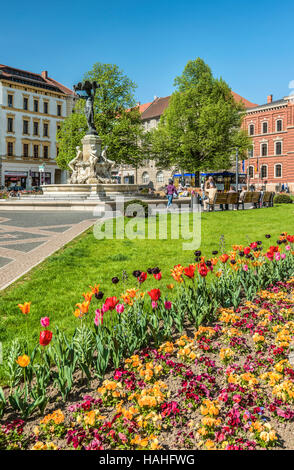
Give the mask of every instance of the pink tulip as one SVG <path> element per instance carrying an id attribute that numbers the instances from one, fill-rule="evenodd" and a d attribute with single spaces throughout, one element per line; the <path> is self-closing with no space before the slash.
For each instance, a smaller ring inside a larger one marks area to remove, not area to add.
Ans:
<path id="1" fill-rule="evenodd" d="M 291 250 L 291 246 L 290 245 L 286 245 L 285 248 L 288 252 L 289 251 Z"/>
<path id="2" fill-rule="evenodd" d="M 104 304 L 103 304 L 101 309 L 103 313 L 107 312 L 109 309 L 108 305 L 106 303 Z"/>
<path id="3" fill-rule="evenodd" d="M 172 303 L 169 301 L 165 301 L 164 306 L 166 310 L 170 310 L 171 309 Z"/>
<path id="4" fill-rule="evenodd" d="M 40 322 L 42 327 L 46 328 L 48 327 L 50 322 L 49 317 L 45 317 L 41 318 Z"/>
<path id="5" fill-rule="evenodd" d="M 155 309 L 157 308 L 158 304 L 156 301 L 152 301 L 152 308 Z"/>
<path id="6" fill-rule="evenodd" d="M 247 272 L 248 270 L 248 266 L 246 263 L 243 267 L 243 271 Z"/>
<path id="7" fill-rule="evenodd" d="M 124 312 L 124 305 L 122 304 L 117 304 L 115 308 L 116 308 L 117 313 L 121 314 L 122 313 Z"/>
<path id="8" fill-rule="evenodd" d="M 280 253 L 278 252 L 276 253 L 275 254 L 275 260 L 278 261 L 280 260 Z"/>
<path id="9" fill-rule="evenodd" d="M 284 253 L 282 253 L 281 256 L 282 259 L 285 259 L 286 258 L 286 254 Z"/>
<path id="10" fill-rule="evenodd" d="M 103 319 L 104 311 L 103 313 L 102 309 L 98 309 L 95 311 L 95 315 L 94 322 L 96 326 L 98 326 L 103 324 Z"/>

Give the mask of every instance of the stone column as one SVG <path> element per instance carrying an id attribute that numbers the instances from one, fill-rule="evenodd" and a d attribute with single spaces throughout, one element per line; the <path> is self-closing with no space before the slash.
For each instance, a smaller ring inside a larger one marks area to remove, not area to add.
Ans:
<path id="1" fill-rule="evenodd" d="M 83 156 L 83 160 L 88 162 L 91 151 L 91 146 L 94 145 L 97 150 L 97 155 L 100 156 L 101 154 L 101 145 L 102 141 L 98 135 L 85 135 L 83 139 L 82 138 L 82 142 L 83 150 L 82 148 Z"/>

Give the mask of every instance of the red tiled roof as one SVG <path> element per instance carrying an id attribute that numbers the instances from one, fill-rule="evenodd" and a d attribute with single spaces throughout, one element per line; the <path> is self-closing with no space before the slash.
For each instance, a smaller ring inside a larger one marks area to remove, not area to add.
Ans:
<path id="1" fill-rule="evenodd" d="M 73 91 L 51 78 L 46 75 L 41 74 L 37 74 L 33 72 L 26 71 L 12 67 L 6 65 L 0 64 L 0 76 L 12 81 L 25 83 L 29 85 L 35 86 L 41 88 L 49 89 L 69 95 L 76 95 Z"/>
<path id="2" fill-rule="evenodd" d="M 146 103 L 147 106 L 144 111 L 140 111 L 142 120 L 150 119 L 154 118 L 159 117 L 163 114 L 164 110 L 168 107 L 170 96 L 166 96 L 168 97 L 159 98 L 155 98 L 155 100 L 151 103 Z M 236 102 L 238 102 L 242 101 L 244 104 L 246 108 L 252 108 L 258 106 L 258 105 L 249 101 L 236 93 L 232 91 L 233 96 Z M 143 107 L 144 105 L 139 106 Z"/>
<path id="3" fill-rule="evenodd" d="M 141 116 L 142 120 L 149 119 L 161 116 L 166 108 L 168 107 L 170 96 L 166 96 L 168 97 L 159 98 L 155 98 L 155 99 L 147 109 L 143 112 Z"/>
<path id="4" fill-rule="evenodd" d="M 232 92 L 233 96 L 236 102 L 238 102 L 242 101 L 246 108 L 252 108 L 258 106 L 257 104 L 253 103 L 246 99 L 241 96 L 233 91 Z"/>

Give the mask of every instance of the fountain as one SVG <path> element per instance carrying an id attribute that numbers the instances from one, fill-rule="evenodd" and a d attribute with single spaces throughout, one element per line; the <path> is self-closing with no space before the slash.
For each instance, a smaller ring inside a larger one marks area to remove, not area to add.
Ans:
<path id="1" fill-rule="evenodd" d="M 85 100 L 85 115 L 87 119 L 88 130 L 82 141 L 82 150 L 78 145 L 76 148 L 76 155 L 68 164 L 71 174 L 67 184 L 58 184 L 42 185 L 43 195 L 43 199 L 74 199 L 104 201 L 115 198 L 118 194 L 126 197 L 130 197 L 139 191 L 139 185 L 133 184 L 118 184 L 112 183 L 111 175 L 111 171 L 115 165 L 115 162 L 107 158 L 107 147 L 102 148 L 102 143 L 95 127 L 94 118 L 94 99 L 96 90 L 99 86 L 96 82 L 85 81 L 74 86 L 75 92 L 85 92 L 86 95 L 81 94 L 80 97 Z"/>

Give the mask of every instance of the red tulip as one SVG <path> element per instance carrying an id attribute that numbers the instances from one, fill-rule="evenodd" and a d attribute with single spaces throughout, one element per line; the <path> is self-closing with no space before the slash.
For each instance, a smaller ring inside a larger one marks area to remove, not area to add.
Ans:
<path id="1" fill-rule="evenodd" d="M 250 253 L 251 249 L 250 247 L 245 247 L 243 250 L 246 256 L 247 255 Z"/>
<path id="2" fill-rule="evenodd" d="M 141 272 L 140 276 L 137 278 L 140 284 L 144 282 L 147 278 L 147 273 L 145 272 Z"/>
<path id="3" fill-rule="evenodd" d="M 114 297 L 110 297 L 106 298 L 104 306 L 105 305 L 107 308 L 107 310 L 114 310 L 115 306 L 119 303 L 119 299 L 116 298 L 118 297 L 112 296 Z"/>
<path id="4" fill-rule="evenodd" d="M 149 296 L 150 296 L 152 301 L 157 301 L 161 296 L 161 294 L 160 289 L 150 289 L 152 290 L 148 292 Z"/>
<path id="5" fill-rule="evenodd" d="M 223 263 L 226 263 L 229 258 L 230 257 L 226 254 L 222 254 L 219 259 L 221 259 L 219 260 Z"/>
<path id="6" fill-rule="evenodd" d="M 52 339 L 52 332 L 49 330 L 45 330 L 40 332 L 40 337 L 39 342 L 41 346 L 48 346 Z"/>
<path id="7" fill-rule="evenodd" d="M 202 264 L 198 265 L 198 271 L 200 275 L 200 276 L 205 277 L 207 276 L 208 272 L 207 265 L 206 267 L 205 263 L 200 263 Z"/>
<path id="8" fill-rule="evenodd" d="M 184 273 L 187 277 L 192 278 L 194 278 L 194 274 L 196 267 L 195 265 L 189 265 L 189 267 L 185 267 L 184 269 Z"/>
<path id="9" fill-rule="evenodd" d="M 154 274 L 153 275 L 156 280 L 161 280 L 162 276 L 161 272 L 158 273 Z"/>

